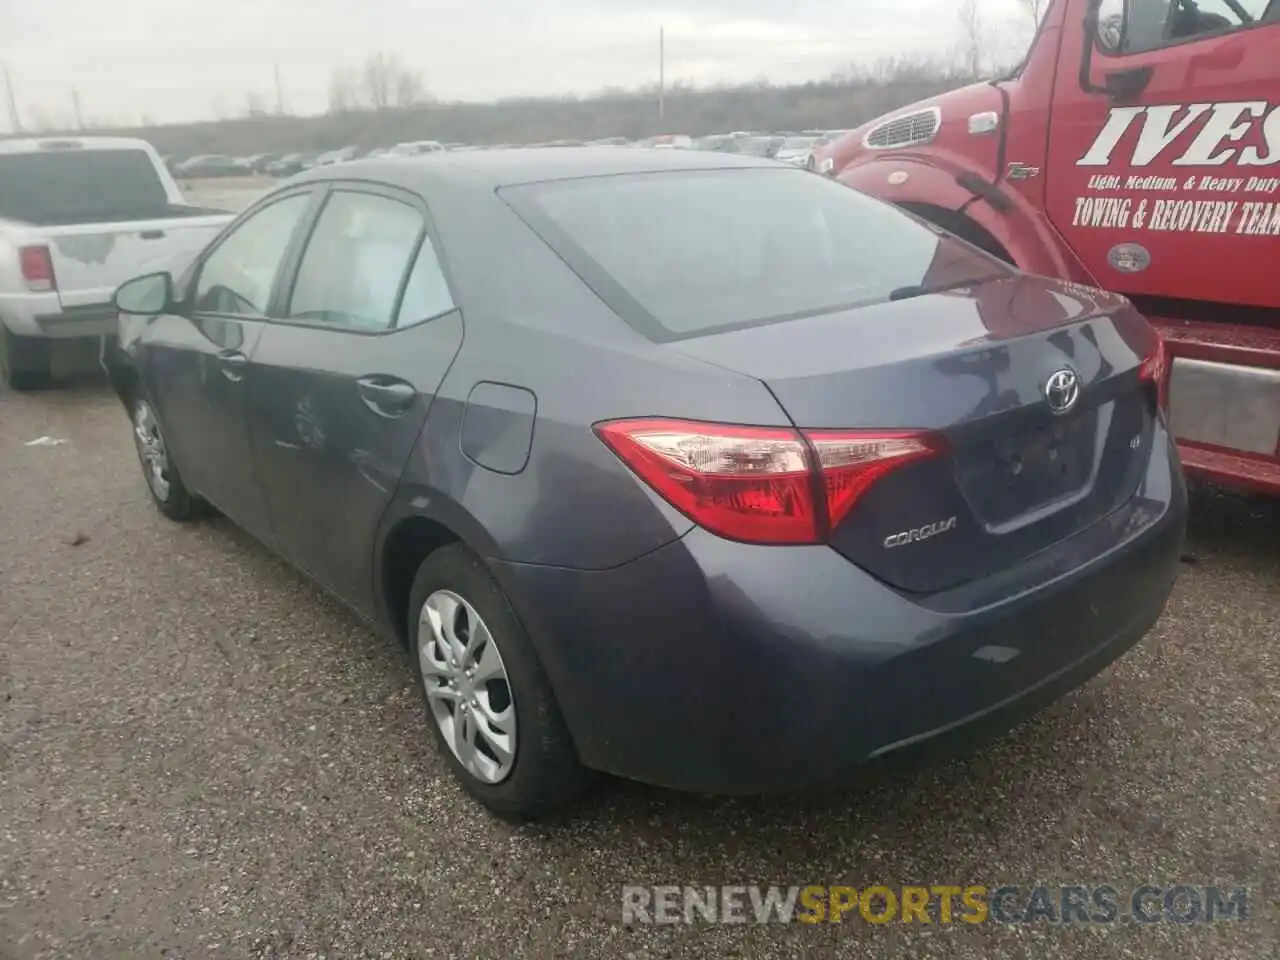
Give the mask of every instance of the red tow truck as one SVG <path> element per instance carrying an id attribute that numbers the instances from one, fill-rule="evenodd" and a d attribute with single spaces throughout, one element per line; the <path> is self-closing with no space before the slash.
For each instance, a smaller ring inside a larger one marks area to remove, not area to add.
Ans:
<path id="1" fill-rule="evenodd" d="M 818 160 L 818 170 L 864 192 L 894 202 L 1029 272 L 1068 280 L 1082 292 L 1100 288 L 1126 295 L 1163 334 L 1169 361 L 1164 385 L 1171 422 L 1188 475 L 1280 497 L 1280 0 L 1051 0 L 1022 65 L 1001 79 L 958 89 L 870 122 L 832 144 Z"/>

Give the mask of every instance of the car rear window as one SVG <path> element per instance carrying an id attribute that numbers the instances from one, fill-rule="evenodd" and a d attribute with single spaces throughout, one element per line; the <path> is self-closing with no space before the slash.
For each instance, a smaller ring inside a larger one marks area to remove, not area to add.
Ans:
<path id="1" fill-rule="evenodd" d="M 141 150 L 107 150 L 64 149 L 0 154 L 0 217 L 40 225 L 105 222 L 144 219 L 166 215 L 169 201 L 149 154 Z"/>
<path id="2" fill-rule="evenodd" d="M 1006 265 L 890 206 L 826 178 L 802 170 L 779 167 L 664 172 L 546 182 L 505 188 L 500 192 L 510 205 L 612 309 L 651 339 L 665 341 L 811 316 L 886 300 L 898 290 L 953 287 L 1008 274 Z"/>

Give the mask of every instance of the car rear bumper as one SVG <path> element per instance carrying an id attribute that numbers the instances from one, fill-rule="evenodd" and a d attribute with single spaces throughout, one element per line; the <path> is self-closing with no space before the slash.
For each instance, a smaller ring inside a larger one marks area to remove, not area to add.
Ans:
<path id="1" fill-rule="evenodd" d="M 1146 479 L 1134 500 L 1105 520 L 999 576 L 925 598 L 904 596 L 869 576 L 827 547 L 757 547 L 725 541 L 700 530 L 629 564 L 602 572 L 505 563 L 494 564 L 541 654 L 584 764 L 612 773 L 672 788 L 719 793 L 755 793 L 796 788 L 839 777 L 864 760 L 975 723 L 1030 711 L 1091 676 L 1134 644 L 1159 617 L 1176 576 L 1185 533 L 1186 499 L 1176 455 L 1161 429 Z"/>

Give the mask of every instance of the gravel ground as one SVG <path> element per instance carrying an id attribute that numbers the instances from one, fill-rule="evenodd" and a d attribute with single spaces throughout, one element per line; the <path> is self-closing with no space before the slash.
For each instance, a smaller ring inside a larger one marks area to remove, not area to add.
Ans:
<path id="1" fill-rule="evenodd" d="M 90 383 L 38 395 L 0 394 L 0 958 L 23 958 L 692 957 L 1131 958 L 1276 957 L 1280 804 L 1280 508 L 1202 492 L 1182 580 L 1158 629 L 1116 667 L 1024 726 L 962 758 L 870 772 L 859 788 L 788 800 L 732 801 L 688 797 L 606 780 L 567 822 L 530 829 L 497 824 L 464 798 L 435 754 L 403 653 L 377 639 L 278 560 L 220 520 L 183 528 L 163 520 L 147 501 L 122 410 L 102 386 Z M 1104 927 L 822 924 L 623 926 L 621 884 L 1114 884 L 1217 883 L 1251 885 L 1251 917 L 1244 923 Z M 67 441 L 57 446 L 25 446 L 44 434 Z"/>

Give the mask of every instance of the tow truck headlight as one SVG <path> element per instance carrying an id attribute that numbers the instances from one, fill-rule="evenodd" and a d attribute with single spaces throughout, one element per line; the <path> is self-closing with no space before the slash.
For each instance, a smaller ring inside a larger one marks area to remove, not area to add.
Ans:
<path id="1" fill-rule="evenodd" d="M 835 163 L 833 158 L 829 157 L 825 157 L 818 163 L 818 171 L 825 175 L 830 175 L 834 170 Z"/>

